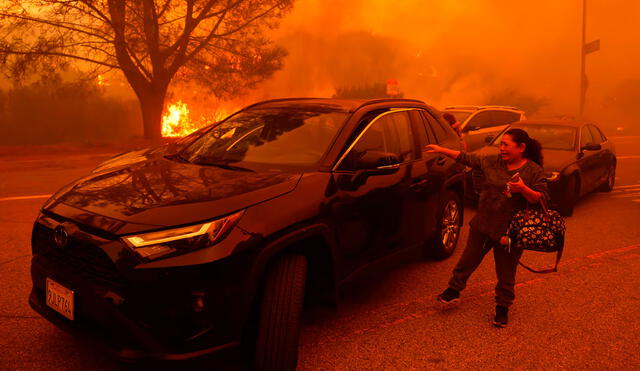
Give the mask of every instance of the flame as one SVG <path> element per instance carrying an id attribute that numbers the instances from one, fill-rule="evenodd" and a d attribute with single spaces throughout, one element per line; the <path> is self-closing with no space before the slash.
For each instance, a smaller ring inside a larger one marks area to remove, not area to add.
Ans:
<path id="1" fill-rule="evenodd" d="M 231 111 L 224 109 L 219 109 L 211 115 L 201 115 L 199 120 L 194 121 L 189 118 L 190 111 L 186 103 L 183 103 L 180 99 L 177 102 L 167 105 L 165 110 L 165 114 L 162 118 L 162 137 L 183 137 L 192 133 L 201 128 L 226 118 Z"/>
<path id="2" fill-rule="evenodd" d="M 103 75 L 102 76 L 101 74 L 97 76 L 97 82 L 98 86 L 108 86 L 111 85 L 107 82 L 106 81 Z"/>

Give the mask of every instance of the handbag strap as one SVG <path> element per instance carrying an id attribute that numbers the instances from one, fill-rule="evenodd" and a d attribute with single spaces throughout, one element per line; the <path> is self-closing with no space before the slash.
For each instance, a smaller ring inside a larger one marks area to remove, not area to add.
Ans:
<path id="1" fill-rule="evenodd" d="M 556 259 L 555 264 L 553 268 L 537 270 L 530 267 L 526 265 L 521 262 L 520 257 L 518 260 L 518 264 L 525 268 L 526 269 L 534 273 L 552 273 L 557 272 L 557 269 L 562 256 L 563 251 L 564 247 L 564 235 L 560 241 L 557 241 L 560 243 L 560 247 L 556 253 Z"/>

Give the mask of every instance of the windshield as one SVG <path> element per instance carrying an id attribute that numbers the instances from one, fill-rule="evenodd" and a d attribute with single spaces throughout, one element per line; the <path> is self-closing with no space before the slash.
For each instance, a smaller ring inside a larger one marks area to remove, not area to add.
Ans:
<path id="1" fill-rule="evenodd" d="M 447 112 L 453 115 L 459 123 L 464 123 L 467 118 L 472 114 L 472 112 L 462 111 L 447 110 L 444 112 Z"/>
<path id="2" fill-rule="evenodd" d="M 560 125 L 549 125 L 539 124 L 537 125 L 515 125 L 510 128 L 519 128 L 524 130 L 528 133 L 530 137 L 539 141 L 544 149 L 555 150 L 564 150 L 573 151 L 575 148 L 576 132 L 576 128 Z M 495 139 L 492 145 L 497 147 L 500 143 L 503 133 Z"/>
<path id="3" fill-rule="evenodd" d="M 323 107 L 307 107 L 303 108 L 286 108 L 254 109 L 240 112 L 224 121 L 207 132 L 182 151 L 180 155 L 189 162 L 204 164 L 255 163 L 260 164 L 306 166 L 317 163 L 323 155 L 343 124 L 348 114 Z"/>

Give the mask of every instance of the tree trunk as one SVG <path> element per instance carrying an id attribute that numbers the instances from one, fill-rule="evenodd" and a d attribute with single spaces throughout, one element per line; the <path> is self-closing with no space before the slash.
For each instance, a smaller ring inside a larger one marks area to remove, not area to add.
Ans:
<path id="1" fill-rule="evenodd" d="M 154 143 L 159 143 L 162 138 L 162 124 L 161 122 L 167 88 L 165 87 L 158 87 L 154 88 L 146 89 L 138 94 L 142 114 L 144 133 L 144 138 L 150 140 Z"/>

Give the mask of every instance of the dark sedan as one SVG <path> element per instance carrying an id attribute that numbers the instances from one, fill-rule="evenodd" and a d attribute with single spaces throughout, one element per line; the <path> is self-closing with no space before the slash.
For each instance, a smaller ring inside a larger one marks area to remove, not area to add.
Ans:
<path id="1" fill-rule="evenodd" d="M 525 120 L 513 124 L 494 138 L 488 136 L 489 145 L 479 150 L 478 153 L 487 153 L 496 152 L 502 136 L 509 128 L 522 128 L 533 138 L 539 141 L 543 147 L 544 167 L 546 173 L 552 200 L 552 205 L 562 214 L 566 216 L 572 215 L 574 207 L 579 198 L 595 190 L 599 190 L 607 192 L 612 190 L 615 182 L 616 162 L 615 148 L 613 144 L 595 124 L 577 121 L 553 120 Z M 478 190 L 482 180 L 481 173 L 473 176 L 474 190 Z"/>

